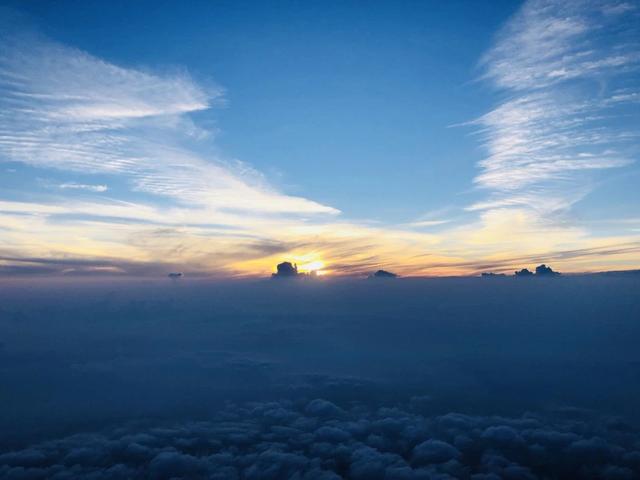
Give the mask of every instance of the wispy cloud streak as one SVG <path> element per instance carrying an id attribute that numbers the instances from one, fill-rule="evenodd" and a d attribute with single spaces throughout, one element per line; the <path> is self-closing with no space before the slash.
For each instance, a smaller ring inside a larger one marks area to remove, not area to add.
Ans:
<path id="1" fill-rule="evenodd" d="M 207 109 L 221 99 L 222 90 L 218 88 L 203 89 L 184 72 L 161 76 L 136 69 L 116 66 L 78 50 L 32 35 L 5 33 L 2 37 L 3 49 L 0 60 L 0 153 L 8 159 L 39 167 L 88 174 L 114 175 L 126 179 L 133 190 L 171 198 L 175 202 L 199 207 L 207 211 L 225 209 L 259 211 L 267 213 L 324 214 L 336 213 L 336 209 L 302 198 L 284 195 L 271 188 L 258 173 L 239 163 L 219 158 L 203 139 L 211 133 L 196 126 L 189 118 L 189 113 Z M 197 148 L 184 147 L 186 140 Z"/>
<path id="2" fill-rule="evenodd" d="M 58 185 L 58 188 L 65 190 L 83 190 L 100 193 L 105 192 L 109 189 L 107 185 L 99 184 L 94 185 L 92 184 L 81 184 L 73 182 L 68 182 L 70 183 L 65 183 Z"/>
<path id="3" fill-rule="evenodd" d="M 533 208 L 546 215 L 568 208 L 590 191 L 584 175 L 597 170 L 620 167 L 631 163 L 638 151 L 640 136 L 633 126 L 639 121 L 637 72 L 640 66 L 640 42 L 637 36 L 640 12 L 636 5 L 617 2 L 574 0 L 562 2 L 546 0 L 529 0 L 499 34 L 496 44 L 483 58 L 484 77 L 508 98 L 493 110 L 477 120 L 488 156 L 479 163 L 481 170 L 475 181 L 478 186 L 490 192 L 490 198 L 471 207 L 476 210 L 503 207 Z"/>
<path id="4" fill-rule="evenodd" d="M 341 219 L 336 208 L 276 190 L 249 165 L 222 157 L 216 148 L 214 132 L 201 128 L 193 117 L 223 101 L 223 91 L 217 87 L 204 88 L 185 72 L 157 74 L 140 68 L 117 66 L 81 51 L 32 34 L 0 31 L 0 159 L 30 165 L 43 179 L 46 193 L 20 196 L 0 194 L 0 273 L 163 275 L 167 271 L 182 271 L 197 275 L 263 275 L 284 259 L 305 263 L 322 262 L 330 273 L 364 275 L 381 267 L 406 275 L 444 275 L 473 273 L 485 268 L 514 269 L 516 262 L 551 259 L 561 271 L 618 268 L 638 264 L 637 234 L 593 237 L 586 228 L 554 221 L 555 215 L 588 194 L 591 186 L 582 178 L 590 172 L 627 165 L 638 150 L 638 132 L 627 126 L 639 120 L 640 88 L 631 72 L 639 66 L 629 24 L 638 19 L 639 9 L 630 4 L 573 2 L 560 4 L 537 0 L 527 3 L 508 25 L 484 60 L 486 78 L 503 94 L 503 102 L 476 122 L 488 153 L 475 182 L 490 194 L 463 213 L 449 208 L 431 212 L 409 223 L 391 224 Z"/>

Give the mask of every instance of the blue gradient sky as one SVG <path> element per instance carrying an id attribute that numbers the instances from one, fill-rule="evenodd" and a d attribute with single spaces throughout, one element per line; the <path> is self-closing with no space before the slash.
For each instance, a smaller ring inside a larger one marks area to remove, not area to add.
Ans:
<path id="1" fill-rule="evenodd" d="M 383 266 L 411 275 L 473 273 L 487 269 L 503 271 L 541 261 L 554 261 L 567 271 L 634 268 L 640 259 L 638 139 L 640 80 L 639 4 L 621 1 L 519 2 L 376 2 L 261 2 L 37 2 L 4 2 L 2 81 L 0 206 L 3 267 L 8 272 L 154 273 L 174 268 L 199 274 L 264 275 L 279 258 L 322 266 L 327 273 L 360 273 Z"/>

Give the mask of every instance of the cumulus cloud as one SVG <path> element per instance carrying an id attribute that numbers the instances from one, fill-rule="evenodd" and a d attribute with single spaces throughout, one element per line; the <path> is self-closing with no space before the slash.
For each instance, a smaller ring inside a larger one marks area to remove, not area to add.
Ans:
<path id="1" fill-rule="evenodd" d="M 341 409 L 334 404 L 330 402 L 323 399 L 315 399 L 309 403 L 306 407 L 306 412 L 315 416 L 334 417 L 341 415 L 343 413 Z"/>
<path id="2" fill-rule="evenodd" d="M 637 278 L 564 277 L 557 282 L 508 282 L 499 286 L 476 279 L 409 280 L 382 286 L 368 282 L 298 283 L 284 290 L 271 281 L 229 282 L 186 281 L 96 282 L 29 281 L 15 285 L 5 281 L 0 292 L 0 328 L 2 335 L 0 383 L 13 386 L 1 400 L 3 409 L 14 414 L 0 417 L 0 478 L 309 478 L 415 479 L 428 478 L 601 478 L 605 475 L 640 474 L 639 434 L 631 416 L 640 393 L 634 379 L 637 372 Z M 595 412 L 580 408 L 548 408 L 560 401 L 599 409 Z M 607 411 L 631 417 L 612 417 Z"/>
<path id="3" fill-rule="evenodd" d="M 413 461 L 417 464 L 422 464 L 427 465 L 432 464 L 443 463 L 452 460 L 457 459 L 461 454 L 459 450 L 446 442 L 439 440 L 428 440 L 417 445 L 413 451 Z"/>
<path id="4" fill-rule="evenodd" d="M 569 414 L 528 414 L 521 417 L 476 416 L 453 413 L 437 416 L 424 416 L 405 404 L 368 406 L 353 404 L 339 407 L 327 400 L 317 399 L 228 405 L 218 416 L 205 421 L 174 423 L 120 425 L 104 431 L 59 438 L 0 454 L 0 474 L 3 478 L 22 479 L 46 478 L 57 479 L 76 477 L 113 479 L 151 476 L 160 479 L 180 478 L 271 479 L 293 478 L 314 480 L 361 479 L 450 479 L 621 478 L 635 478 L 640 472 L 639 433 L 592 414 L 578 421 Z M 329 418 L 311 414 L 321 405 L 332 405 L 343 414 L 340 418 Z"/>

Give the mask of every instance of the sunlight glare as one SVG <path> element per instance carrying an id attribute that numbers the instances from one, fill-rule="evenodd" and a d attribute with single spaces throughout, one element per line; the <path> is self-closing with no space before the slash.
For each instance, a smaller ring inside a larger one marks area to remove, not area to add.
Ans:
<path id="1" fill-rule="evenodd" d="M 308 273 L 314 271 L 319 275 L 322 275 L 324 272 L 321 273 L 321 271 L 325 265 L 324 261 L 317 260 L 306 263 L 297 265 L 300 272 Z"/>

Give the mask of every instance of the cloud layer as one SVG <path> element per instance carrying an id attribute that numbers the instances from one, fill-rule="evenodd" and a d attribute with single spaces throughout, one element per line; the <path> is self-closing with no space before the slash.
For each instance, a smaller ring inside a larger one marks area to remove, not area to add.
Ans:
<path id="1" fill-rule="evenodd" d="M 69 478 L 118 479 L 138 478 L 249 479 L 363 480 L 446 479 L 475 480 L 557 478 L 630 480 L 640 475 L 640 436 L 620 419 L 593 416 L 590 412 L 569 409 L 550 415 L 527 414 L 517 418 L 476 416 L 457 413 L 434 416 L 422 414 L 425 398 L 416 398 L 404 405 L 372 407 L 354 401 L 343 407 L 318 397 L 310 401 L 287 401 L 229 405 L 212 420 L 197 422 L 123 425 L 103 432 L 83 434 L 52 440 L 21 450 L 0 454 L 0 477 L 11 479 L 65 479 Z"/>
<path id="2" fill-rule="evenodd" d="M 312 282 L 169 280 L 50 279 L 0 282 L 0 384 L 9 386 L 0 396 L 0 478 L 12 478 L 323 478 L 367 479 L 438 478 L 480 479 L 485 478 L 633 478 L 638 476 L 640 373 L 639 275 L 620 276 L 564 276 L 548 279 L 400 279 L 390 282 L 344 280 L 324 284 Z"/>

